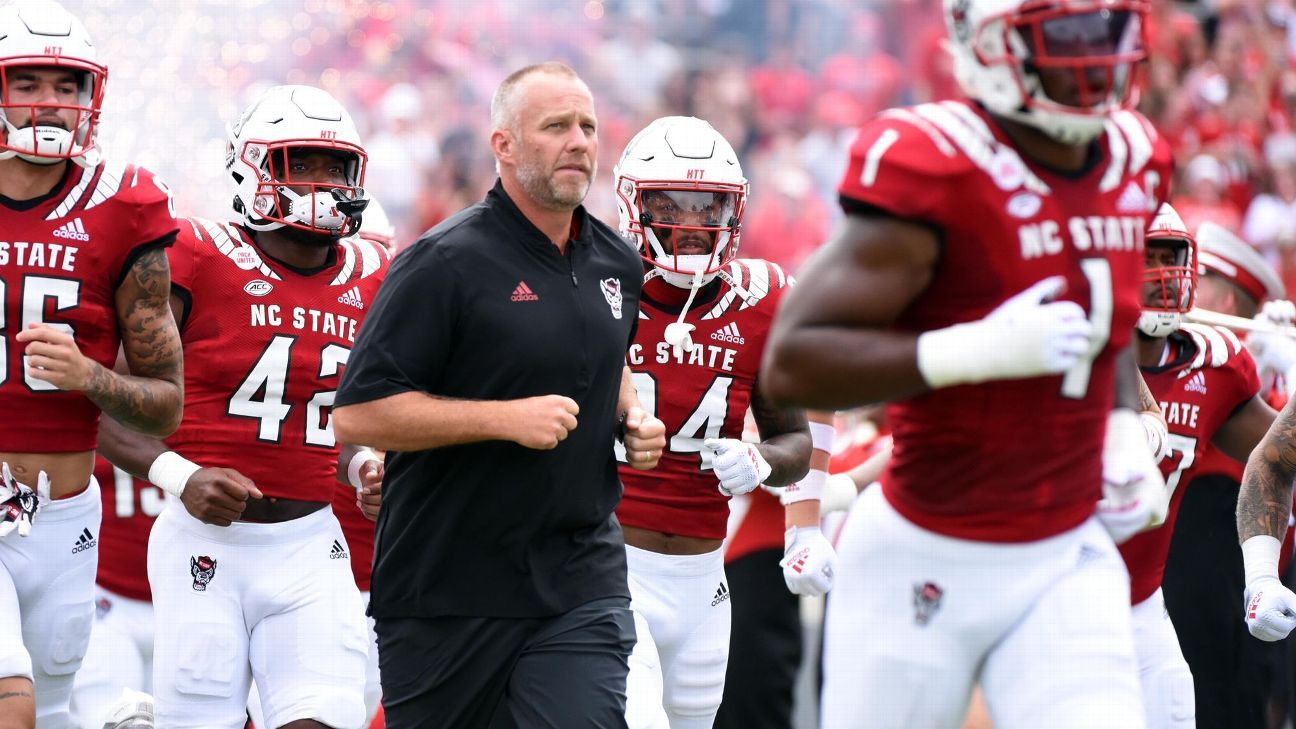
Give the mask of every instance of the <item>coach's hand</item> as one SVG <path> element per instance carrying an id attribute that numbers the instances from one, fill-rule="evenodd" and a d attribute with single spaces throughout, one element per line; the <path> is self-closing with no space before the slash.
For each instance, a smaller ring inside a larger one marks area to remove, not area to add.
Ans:
<path id="1" fill-rule="evenodd" d="M 577 427 L 579 407 L 573 399 L 558 395 L 546 395 L 513 401 L 514 409 L 509 426 L 512 432 L 507 439 L 528 448 L 544 450 L 553 449 Z"/>
<path id="2" fill-rule="evenodd" d="M 237 471 L 226 468 L 201 468 L 189 478 L 180 497 L 187 511 L 194 517 L 205 523 L 221 526 L 228 526 L 241 517 L 249 498 L 259 499 L 264 497 L 252 481 Z"/>
<path id="3" fill-rule="evenodd" d="M 49 383 L 62 390 L 69 391 L 81 391 L 90 387 L 96 368 L 101 366 L 81 353 L 72 335 L 45 324 L 31 324 L 28 329 L 15 334 L 15 341 L 25 344 L 27 375 Z"/>
<path id="4" fill-rule="evenodd" d="M 623 443 L 626 449 L 627 462 L 633 468 L 640 470 L 650 470 L 656 467 L 666 444 L 664 423 L 638 406 L 628 408 L 625 421 L 625 434 Z"/>

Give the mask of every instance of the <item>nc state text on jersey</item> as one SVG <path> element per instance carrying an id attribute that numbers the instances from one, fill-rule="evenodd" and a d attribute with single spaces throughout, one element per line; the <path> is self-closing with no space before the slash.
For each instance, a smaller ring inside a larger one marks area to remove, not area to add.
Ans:
<path id="1" fill-rule="evenodd" d="M 1065 230 L 1074 249 L 1081 252 L 1094 251 L 1141 251 L 1143 247 L 1145 220 L 1142 216 L 1087 216 L 1069 218 Z M 1057 221 L 1046 219 L 1038 222 L 1020 226 L 1018 230 L 1022 258 L 1027 260 L 1039 257 L 1061 253 L 1065 238 L 1062 227 Z"/>
<path id="2" fill-rule="evenodd" d="M 1196 430 L 1200 406 L 1192 404 L 1162 401 L 1161 406 L 1168 425 L 1181 425 Z"/>
<path id="3" fill-rule="evenodd" d="M 73 272 L 76 264 L 75 258 L 79 247 L 56 243 L 28 242 L 14 242 L 0 241 L 0 266 L 13 264 L 18 266 L 39 267 L 69 272 Z"/>
<path id="4" fill-rule="evenodd" d="M 678 364 L 688 364 L 733 372 L 737 350 L 730 348 L 707 344 L 696 343 L 687 355 L 681 353 L 677 358 L 671 345 L 665 342 L 658 342 L 656 346 L 656 363 L 667 364 L 673 360 Z M 633 366 L 642 365 L 644 361 L 643 344 L 632 344 L 627 352 L 627 362 Z"/>
<path id="5" fill-rule="evenodd" d="M 305 307 L 293 307 L 290 313 L 290 324 L 293 329 L 312 331 L 343 338 L 350 342 L 354 342 L 358 323 L 356 319 L 342 315 Z M 250 327 L 283 327 L 285 320 L 280 306 L 276 304 L 250 304 Z"/>

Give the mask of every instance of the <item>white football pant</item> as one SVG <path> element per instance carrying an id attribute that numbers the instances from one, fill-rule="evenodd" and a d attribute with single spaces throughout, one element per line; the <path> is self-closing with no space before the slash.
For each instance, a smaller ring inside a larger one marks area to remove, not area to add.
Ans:
<path id="1" fill-rule="evenodd" d="M 364 698 L 366 710 L 366 728 L 370 725 L 377 713 L 381 699 L 381 690 L 376 637 L 373 618 L 365 617 L 369 633 L 368 659 L 366 667 Z M 266 725 L 260 701 L 260 694 L 254 681 L 249 694 L 248 713 L 257 729 L 275 729 Z M 362 590 L 361 594 L 366 610 L 369 602 L 370 593 Z"/>
<path id="2" fill-rule="evenodd" d="M 864 491 L 846 522 L 838 544 L 837 583 L 827 602 L 825 644 L 822 729 L 961 727 L 972 687 L 979 679 L 996 729 L 1136 729 L 1145 725 L 1131 634 L 1128 573 L 1107 532 L 1095 518 L 1066 533 L 1032 543 L 989 543 L 950 538 L 925 530 L 902 518 L 886 501 L 877 485 Z"/>
<path id="3" fill-rule="evenodd" d="M 1182 654 L 1175 630 L 1166 610 L 1162 590 L 1158 589 L 1153 595 L 1132 608 L 1133 635 L 1149 729 L 1191 729 L 1196 726 L 1194 685 L 1191 671 Z"/>
<path id="4" fill-rule="evenodd" d="M 20 537 L 16 531 L 0 540 L 0 677 L 25 676 L 34 680 L 37 729 L 65 729 L 71 726 L 70 705 L 75 673 L 80 667 L 87 648 L 94 611 L 94 590 L 98 556 L 97 542 L 101 523 L 100 487 L 92 477 L 87 489 L 72 497 L 51 502 L 41 507 L 28 537 Z"/>
<path id="5" fill-rule="evenodd" d="M 627 546 L 628 579 L 637 640 L 629 660 L 630 669 L 627 681 L 627 722 L 629 729 L 711 729 L 722 699 L 729 647 L 731 619 L 729 590 L 724 572 L 723 550 L 697 555 L 666 555 Z"/>
<path id="6" fill-rule="evenodd" d="M 149 572 L 157 622 L 153 681 L 158 726 L 179 729 L 242 729 L 252 680 L 256 681 L 267 728 L 309 718 L 338 729 L 361 729 L 365 718 L 364 698 L 366 649 L 364 606 L 349 566 L 349 551 L 336 518 L 328 507 L 298 519 L 279 523 L 236 523 L 228 527 L 206 525 L 189 515 L 181 504 L 171 501 L 155 523 L 149 543 Z"/>
<path id="7" fill-rule="evenodd" d="M 153 607 L 152 602 L 122 597 L 96 585 L 95 591 L 96 607 L 88 648 L 75 682 L 72 701 L 72 712 L 83 729 L 100 729 L 106 721 L 107 714 L 121 699 L 123 688 L 151 694 L 154 639 Z"/>

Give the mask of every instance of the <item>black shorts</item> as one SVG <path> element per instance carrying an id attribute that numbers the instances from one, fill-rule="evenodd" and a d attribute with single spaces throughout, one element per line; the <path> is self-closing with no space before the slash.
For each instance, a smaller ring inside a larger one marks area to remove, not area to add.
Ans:
<path id="1" fill-rule="evenodd" d="M 558 728 L 625 729 L 627 662 L 636 640 L 629 600 L 619 597 L 591 601 L 559 616 L 532 619 L 463 617 L 376 619 L 384 711 L 387 729 L 521 729 Z"/>

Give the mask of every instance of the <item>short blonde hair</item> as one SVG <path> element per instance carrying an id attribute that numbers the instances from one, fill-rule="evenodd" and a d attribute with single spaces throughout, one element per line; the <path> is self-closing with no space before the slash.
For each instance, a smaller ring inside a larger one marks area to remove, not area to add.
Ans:
<path id="1" fill-rule="evenodd" d="M 542 73 L 572 78 L 583 81 L 577 73 L 569 66 L 559 61 L 548 61 L 527 66 L 513 72 L 500 83 L 492 98 L 490 110 L 493 129 L 506 129 L 516 134 L 518 122 L 517 114 L 518 88 L 523 80 L 532 75 Z"/>

